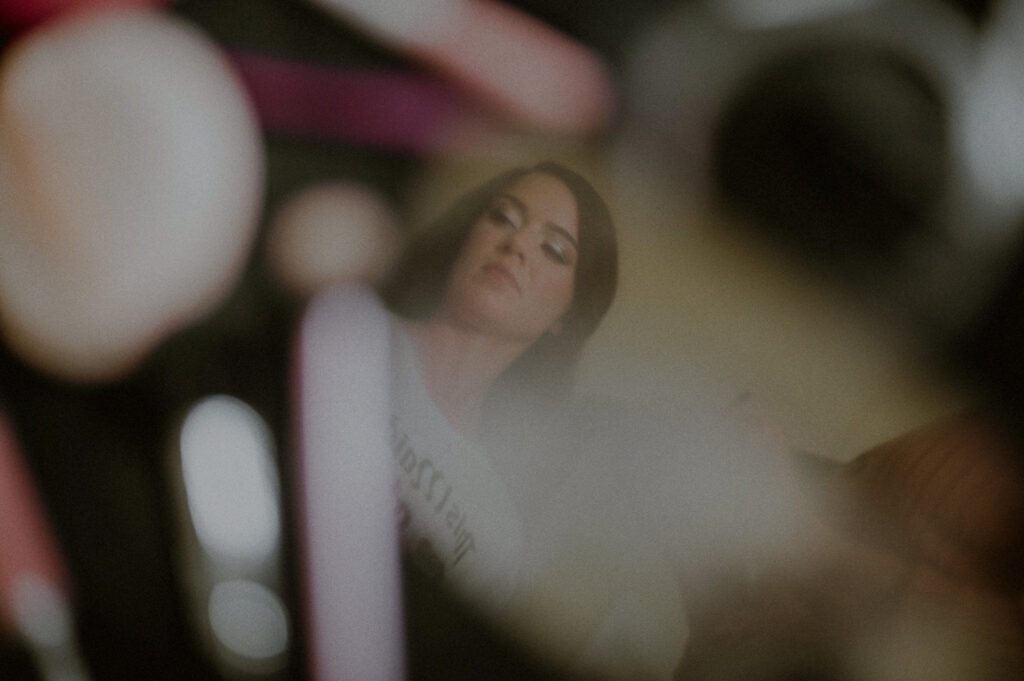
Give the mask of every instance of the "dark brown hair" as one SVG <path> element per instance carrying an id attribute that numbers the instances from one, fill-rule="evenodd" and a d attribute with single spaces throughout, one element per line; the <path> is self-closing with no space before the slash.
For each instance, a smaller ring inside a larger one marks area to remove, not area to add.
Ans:
<path id="1" fill-rule="evenodd" d="M 614 225 L 607 205 L 590 183 L 579 174 L 559 164 L 548 161 L 530 167 L 516 168 L 502 173 L 467 193 L 455 202 L 427 229 L 414 236 L 382 292 L 385 302 L 396 313 L 406 317 L 422 318 L 431 315 L 441 301 L 450 271 L 470 231 L 500 193 L 520 178 L 533 173 L 547 174 L 559 180 L 571 191 L 576 203 L 579 234 L 579 249 L 575 273 L 573 301 L 563 320 L 563 331 L 557 335 L 544 334 L 506 373 L 505 379 L 531 388 L 561 392 L 567 387 L 585 341 L 595 330 L 614 299 L 618 275 L 618 249 Z"/>

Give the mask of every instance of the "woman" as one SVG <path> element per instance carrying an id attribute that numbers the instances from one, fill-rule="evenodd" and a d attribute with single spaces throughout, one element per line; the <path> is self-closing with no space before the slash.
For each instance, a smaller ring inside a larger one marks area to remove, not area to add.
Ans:
<path id="1" fill-rule="evenodd" d="M 535 234 L 547 238 L 534 243 L 532 255 L 544 256 L 530 265 L 551 264 L 563 282 L 571 278 L 569 297 L 562 324 L 539 330 L 525 326 L 517 331 L 533 336 L 514 360 L 517 365 L 510 373 L 530 382 L 534 388 L 542 388 L 559 393 L 564 392 L 584 341 L 593 333 L 613 300 L 617 283 L 617 242 L 612 220 L 606 204 L 586 179 L 561 165 L 547 161 L 533 167 L 508 170 L 460 198 L 430 228 L 422 232 L 409 247 L 383 293 L 388 304 L 398 315 L 430 324 L 444 317 L 444 304 L 459 301 L 446 299 L 465 288 L 452 270 L 464 254 L 464 243 L 487 221 L 499 228 L 498 233 L 516 233 L 526 219 L 524 198 L 532 198 L 535 193 L 549 204 L 538 208 L 567 213 L 558 229 L 546 229 Z M 486 372 L 490 376 L 506 361 L 499 361 Z M 490 382 L 480 375 L 478 383 Z M 542 197 L 546 189 L 552 195 Z"/>
<path id="2" fill-rule="evenodd" d="M 498 384 L 526 388 L 534 401 L 564 394 L 584 341 L 591 335 L 611 303 L 617 281 L 617 245 L 608 207 L 584 178 L 559 164 L 549 163 L 507 171 L 464 196 L 411 244 L 382 295 L 399 317 L 394 323 L 392 448 L 399 471 L 398 483 L 402 529 L 407 550 L 421 566 L 485 610 L 500 611 L 516 588 L 524 549 L 523 468 L 496 462 L 482 444 L 486 407 Z"/>

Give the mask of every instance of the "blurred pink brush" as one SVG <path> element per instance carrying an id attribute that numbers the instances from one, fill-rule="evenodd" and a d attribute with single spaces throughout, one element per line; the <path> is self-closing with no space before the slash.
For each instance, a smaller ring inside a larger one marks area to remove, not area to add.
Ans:
<path id="1" fill-rule="evenodd" d="M 22 461 L 17 443 L 5 418 L 0 412 L 0 623 L 5 631 L 12 632 L 25 642 L 34 657 L 40 677 L 46 681 L 88 681 L 78 652 L 69 603 L 68 579 L 59 549 L 54 539 L 30 477 Z"/>
<path id="2" fill-rule="evenodd" d="M 615 113 L 615 95 L 611 77 L 601 59 L 591 50 L 536 19 L 502 3 L 489 0 L 309 0 L 343 20 L 362 29 L 379 40 L 442 74 L 456 85 L 516 121 L 551 132 L 584 135 L 600 132 L 611 123 Z"/>
<path id="3" fill-rule="evenodd" d="M 486 135 L 490 127 L 482 113 L 467 103 L 451 85 L 436 78 L 411 72 L 376 69 L 339 69 L 315 66 L 255 53 L 233 52 L 229 58 L 246 87 L 263 128 L 273 132 L 327 139 L 385 149 L 429 155 L 437 153 L 463 153 Z"/>
<path id="4" fill-rule="evenodd" d="M 107 9 L 122 7 L 143 7 L 167 4 L 169 0 L 0 0 L 0 25 L 17 30 L 25 30 L 43 22 L 70 12 L 86 10 Z"/>

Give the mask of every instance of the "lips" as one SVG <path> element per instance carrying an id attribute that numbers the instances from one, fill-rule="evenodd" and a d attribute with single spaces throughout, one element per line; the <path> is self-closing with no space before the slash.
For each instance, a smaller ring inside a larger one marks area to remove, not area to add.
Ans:
<path id="1" fill-rule="evenodd" d="M 492 262 L 484 265 L 482 269 L 485 273 L 498 279 L 504 281 L 514 288 L 516 291 L 521 293 L 521 288 L 518 280 L 512 272 L 507 268 L 499 263 Z"/>

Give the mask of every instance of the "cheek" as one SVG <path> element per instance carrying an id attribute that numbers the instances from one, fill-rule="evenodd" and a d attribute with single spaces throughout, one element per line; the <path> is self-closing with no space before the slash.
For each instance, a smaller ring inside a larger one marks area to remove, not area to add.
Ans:
<path id="1" fill-rule="evenodd" d="M 544 288 L 545 297 L 554 316 L 559 317 L 569 310 L 574 296 L 574 274 L 558 272 L 546 280 Z"/>
<path id="2" fill-rule="evenodd" d="M 453 264 L 453 268 L 460 268 L 467 271 L 482 263 L 496 248 L 494 235 L 478 226 L 471 230 L 464 241 L 458 254 Z"/>
<path id="3" fill-rule="evenodd" d="M 452 264 L 449 273 L 447 282 L 449 286 L 455 281 L 461 278 L 466 278 L 473 269 L 475 263 L 479 262 L 484 248 L 478 234 L 478 229 L 469 234 L 462 247 Z"/>

